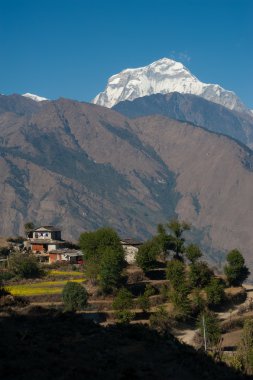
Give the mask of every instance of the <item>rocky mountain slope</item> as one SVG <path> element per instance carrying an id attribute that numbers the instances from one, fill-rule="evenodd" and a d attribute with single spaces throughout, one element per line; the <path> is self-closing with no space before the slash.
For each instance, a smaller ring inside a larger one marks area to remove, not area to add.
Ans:
<path id="1" fill-rule="evenodd" d="M 222 258 L 222 252 L 235 247 L 242 250 L 249 264 L 253 266 L 251 251 L 253 244 L 252 226 L 253 220 L 253 159 L 251 150 L 227 137 L 216 134 L 195 126 L 160 116 L 152 116 L 131 120 L 110 109 L 64 99 L 55 101 L 35 103 L 40 106 L 32 113 L 23 113 L 9 110 L 0 113 L 0 212 L 1 216 L 0 235 L 6 235 L 22 233 L 24 223 L 31 220 L 40 224 L 57 224 L 63 226 L 63 237 L 73 239 L 78 238 L 81 231 L 96 228 L 103 225 L 112 225 L 123 236 L 144 238 L 155 232 L 157 223 L 164 222 L 175 215 L 190 222 L 193 226 L 190 238 L 195 239 L 207 248 L 206 253 L 218 263 Z M 27 106 L 30 111 L 31 99 L 27 99 Z"/>
<path id="2" fill-rule="evenodd" d="M 217 133 L 228 135 L 252 148 L 253 146 L 253 117 L 246 112 L 239 112 L 231 110 L 225 107 L 202 98 L 202 97 L 190 94 L 182 94 L 176 92 L 168 94 L 156 94 L 135 99 L 131 101 L 127 100 L 117 104 L 112 108 L 128 117 L 133 118 L 151 115 L 163 115 L 178 120 L 192 123 Z"/>
<path id="3" fill-rule="evenodd" d="M 208 100 L 222 105 L 230 109 L 247 112 L 250 113 L 233 91 L 226 90 L 217 84 L 207 84 L 200 81 L 181 63 L 167 58 L 164 58 L 154 62 L 147 66 L 133 69 L 127 69 L 109 78 L 107 85 L 104 91 L 98 94 L 93 101 L 96 104 L 111 108 L 120 101 L 129 100 L 133 100 L 140 97 L 160 93 L 165 94 L 175 92 L 192 94 L 200 96 Z"/>

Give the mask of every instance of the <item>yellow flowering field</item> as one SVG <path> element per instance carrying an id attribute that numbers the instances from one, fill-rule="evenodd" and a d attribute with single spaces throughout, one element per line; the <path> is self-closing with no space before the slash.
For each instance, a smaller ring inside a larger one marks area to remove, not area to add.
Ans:
<path id="1" fill-rule="evenodd" d="M 77 277 L 82 276 L 83 276 L 83 272 L 75 271 L 67 271 L 53 270 L 49 270 L 47 273 L 47 275 L 52 276 L 74 276 L 72 277 L 79 276 Z"/>
<path id="2" fill-rule="evenodd" d="M 61 293 L 62 290 L 64 286 L 69 280 L 62 280 L 60 281 L 54 281 L 40 282 L 29 284 L 11 285 L 7 286 L 8 291 L 10 291 L 12 295 L 21 296 L 29 296 L 44 295 L 57 294 Z M 84 281 L 83 279 L 74 279 L 70 281 L 82 283 Z"/>

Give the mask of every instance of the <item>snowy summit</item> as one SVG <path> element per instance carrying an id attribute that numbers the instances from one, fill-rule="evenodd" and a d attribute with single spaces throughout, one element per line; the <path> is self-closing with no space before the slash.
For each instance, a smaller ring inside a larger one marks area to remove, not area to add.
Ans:
<path id="1" fill-rule="evenodd" d="M 23 96 L 31 99 L 38 102 L 49 100 L 47 98 L 41 97 L 34 94 L 28 93 L 26 93 L 21 96 Z"/>
<path id="2" fill-rule="evenodd" d="M 137 98 L 158 93 L 165 94 L 175 92 L 192 94 L 200 96 L 208 100 L 222 105 L 230 109 L 245 112 L 246 108 L 234 92 L 226 90 L 216 84 L 207 84 L 200 81 L 181 63 L 167 58 L 164 58 L 154 62 L 147 66 L 133 69 L 127 69 L 109 78 L 108 83 L 104 91 L 100 93 L 94 98 L 93 103 L 110 108 L 121 101 L 128 100 L 133 100 Z"/>

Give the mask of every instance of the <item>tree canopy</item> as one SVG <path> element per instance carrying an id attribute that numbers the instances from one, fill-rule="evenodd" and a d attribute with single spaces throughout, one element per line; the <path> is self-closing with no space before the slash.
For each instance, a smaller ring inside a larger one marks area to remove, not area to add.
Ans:
<path id="1" fill-rule="evenodd" d="M 234 249 L 229 252 L 227 256 L 227 263 L 228 263 L 224 268 L 224 272 L 227 277 L 227 280 L 230 285 L 234 286 L 238 286 L 240 285 L 246 280 L 250 273 L 248 268 L 245 265 L 245 261 L 240 251 L 236 249 Z"/>

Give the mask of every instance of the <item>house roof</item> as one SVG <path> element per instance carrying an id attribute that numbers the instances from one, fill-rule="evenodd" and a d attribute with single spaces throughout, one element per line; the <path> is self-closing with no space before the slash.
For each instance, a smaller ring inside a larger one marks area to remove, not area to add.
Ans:
<path id="1" fill-rule="evenodd" d="M 77 250 L 65 248 L 60 248 L 62 249 L 58 249 L 50 251 L 50 254 L 62 254 L 72 257 L 83 256 L 83 252 L 81 250 Z"/>
<path id="2" fill-rule="evenodd" d="M 134 246 L 141 245 L 144 243 L 139 241 L 138 241 L 134 239 L 128 238 L 122 238 L 121 240 L 121 244 L 128 245 L 132 245 Z"/>
<path id="3" fill-rule="evenodd" d="M 35 231 L 33 232 L 42 231 L 47 232 L 47 231 L 49 232 L 58 231 L 56 232 L 61 231 L 61 228 L 52 226 L 50 225 L 46 225 L 48 226 L 41 226 L 34 229 L 27 231 L 29 232 L 31 232 Z"/>
<path id="4" fill-rule="evenodd" d="M 58 245 L 65 244 L 65 241 L 59 240 L 43 239 L 30 239 L 30 243 L 33 244 L 54 244 Z"/>

